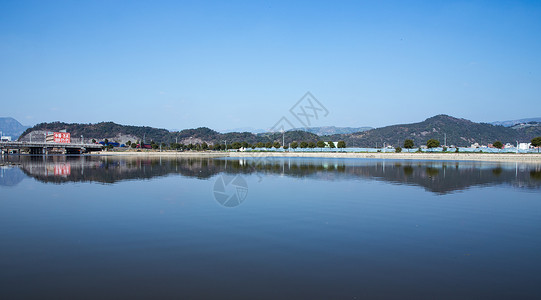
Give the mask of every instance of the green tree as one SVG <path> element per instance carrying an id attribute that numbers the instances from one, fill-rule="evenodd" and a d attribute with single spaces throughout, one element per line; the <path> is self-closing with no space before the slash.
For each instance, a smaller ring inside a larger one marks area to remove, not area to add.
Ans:
<path id="1" fill-rule="evenodd" d="M 296 142 L 292 142 L 291 144 L 291 148 L 294 149 L 298 148 L 298 143 Z"/>
<path id="2" fill-rule="evenodd" d="M 300 148 L 304 148 L 303 149 L 308 147 L 308 143 L 304 141 L 303 140 L 300 144 Z"/>
<path id="3" fill-rule="evenodd" d="M 313 149 L 314 148 L 316 147 L 316 143 L 312 142 L 309 142 L 308 145 L 308 147 Z"/>
<path id="4" fill-rule="evenodd" d="M 414 143 L 413 140 L 409 139 L 406 139 L 404 142 L 404 148 L 408 149 L 412 149 L 414 147 Z"/>
<path id="5" fill-rule="evenodd" d="M 277 149 L 281 147 L 280 143 L 278 142 L 274 142 L 273 147 Z"/>
<path id="6" fill-rule="evenodd" d="M 265 145 L 265 148 L 271 148 L 272 147 L 272 143 L 271 142 L 267 142 Z"/>
<path id="7" fill-rule="evenodd" d="M 395 152 L 398 153 L 402 152 L 402 148 L 398 146 L 395 148 Z"/>
<path id="8" fill-rule="evenodd" d="M 126 143 L 126 144 L 128 147 L 131 146 L 132 143 L 129 139 Z"/>
<path id="9" fill-rule="evenodd" d="M 541 135 L 540 137 L 536 137 L 531 140 L 531 142 L 532 146 L 537 147 L 539 153 L 539 147 L 541 147 Z"/>
<path id="10" fill-rule="evenodd" d="M 498 149 L 502 149 L 503 147 L 503 143 L 500 141 L 495 141 L 493 144 L 494 147 Z"/>
<path id="11" fill-rule="evenodd" d="M 320 141 L 317 142 L 317 147 L 320 148 L 324 148 L 325 146 L 325 142 L 320 140 Z"/>
<path id="12" fill-rule="evenodd" d="M 109 140 L 107 139 L 104 140 L 105 145 L 107 145 L 109 142 Z"/>
<path id="13" fill-rule="evenodd" d="M 129 146 L 132 148 L 136 148 L 137 146 L 137 144 L 133 143 Z"/>
<path id="14" fill-rule="evenodd" d="M 434 139 L 429 139 L 426 144 L 428 148 L 436 148 L 440 146 L 440 142 L 438 140 Z"/>
<path id="15" fill-rule="evenodd" d="M 336 148 L 336 147 L 333 141 L 329 141 L 328 143 L 330 148 Z"/>
<path id="16" fill-rule="evenodd" d="M 346 148 L 346 144 L 345 141 L 339 141 L 337 145 L 337 148 Z"/>
<path id="17" fill-rule="evenodd" d="M 290 147 L 288 145 L 284 145 L 283 148 L 285 150 L 286 150 Z"/>
<path id="18" fill-rule="evenodd" d="M 203 142 L 201 146 L 202 149 L 204 150 L 208 150 L 208 148 L 209 148 L 207 143 L 205 142 Z"/>
<path id="19" fill-rule="evenodd" d="M 240 149 L 242 146 L 243 145 L 239 142 L 235 142 L 232 144 L 232 148 L 235 149 Z"/>
<path id="20" fill-rule="evenodd" d="M 257 148 L 263 148 L 265 146 L 264 143 L 260 142 L 259 141 L 256 145 Z"/>

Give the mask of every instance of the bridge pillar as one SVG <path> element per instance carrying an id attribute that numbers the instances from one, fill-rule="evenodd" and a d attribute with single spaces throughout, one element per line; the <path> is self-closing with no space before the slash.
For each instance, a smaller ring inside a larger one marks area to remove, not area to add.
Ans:
<path id="1" fill-rule="evenodd" d="M 30 149 L 30 154 L 36 155 L 43 154 L 43 148 L 33 147 L 31 148 Z"/>

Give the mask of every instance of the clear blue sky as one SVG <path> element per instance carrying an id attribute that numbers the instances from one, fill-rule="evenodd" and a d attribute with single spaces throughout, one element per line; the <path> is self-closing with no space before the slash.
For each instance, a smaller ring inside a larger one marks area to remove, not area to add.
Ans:
<path id="1" fill-rule="evenodd" d="M 269 129 L 306 91 L 311 91 L 329 111 L 329 115 L 313 125 L 360 126 L 379 126 L 420 121 L 433 115 L 442 113 L 478 121 L 492 121 L 541 116 L 541 1 L 295 1 L 156 1 L 22 1 L 0 1 L 0 116 L 12 116 L 25 125 L 54 121 L 91 123 L 103 121 L 177 129 L 205 126 L 216 129 L 244 127 Z"/>

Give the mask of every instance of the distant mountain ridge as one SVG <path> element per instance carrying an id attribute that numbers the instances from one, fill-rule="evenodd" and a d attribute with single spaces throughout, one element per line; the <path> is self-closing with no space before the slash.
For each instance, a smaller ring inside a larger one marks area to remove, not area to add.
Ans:
<path id="1" fill-rule="evenodd" d="M 223 130 L 219 130 L 219 132 L 223 133 L 242 132 L 249 132 L 255 134 L 264 133 L 267 131 L 263 129 L 259 129 L 251 127 L 239 127 L 241 128 L 236 128 Z"/>
<path id="2" fill-rule="evenodd" d="M 341 134 L 349 134 L 353 133 L 362 132 L 373 129 L 372 127 L 346 127 L 326 126 L 322 126 L 324 127 L 320 127 L 300 128 L 292 129 L 292 131 L 297 130 L 299 130 L 308 132 L 313 133 L 320 136 L 332 135 Z"/>
<path id="3" fill-rule="evenodd" d="M 499 121 L 491 122 L 490 124 L 498 126 L 498 125 L 506 127 L 510 127 L 514 126 L 518 124 L 523 124 L 532 122 L 541 123 L 541 117 L 537 117 L 539 118 L 529 118 L 513 120 L 503 121 Z"/>
<path id="4" fill-rule="evenodd" d="M 11 136 L 13 140 L 15 140 L 19 138 L 19 136 L 30 126 L 25 126 L 23 125 L 15 119 L 10 117 L 0 117 L 0 130 L 4 136 Z"/>

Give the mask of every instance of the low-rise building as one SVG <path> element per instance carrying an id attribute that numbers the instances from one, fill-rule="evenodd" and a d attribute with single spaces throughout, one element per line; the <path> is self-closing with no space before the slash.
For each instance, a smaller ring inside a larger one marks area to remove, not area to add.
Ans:
<path id="1" fill-rule="evenodd" d="M 531 143 L 519 143 L 518 148 L 520 150 L 529 150 L 531 146 Z"/>

